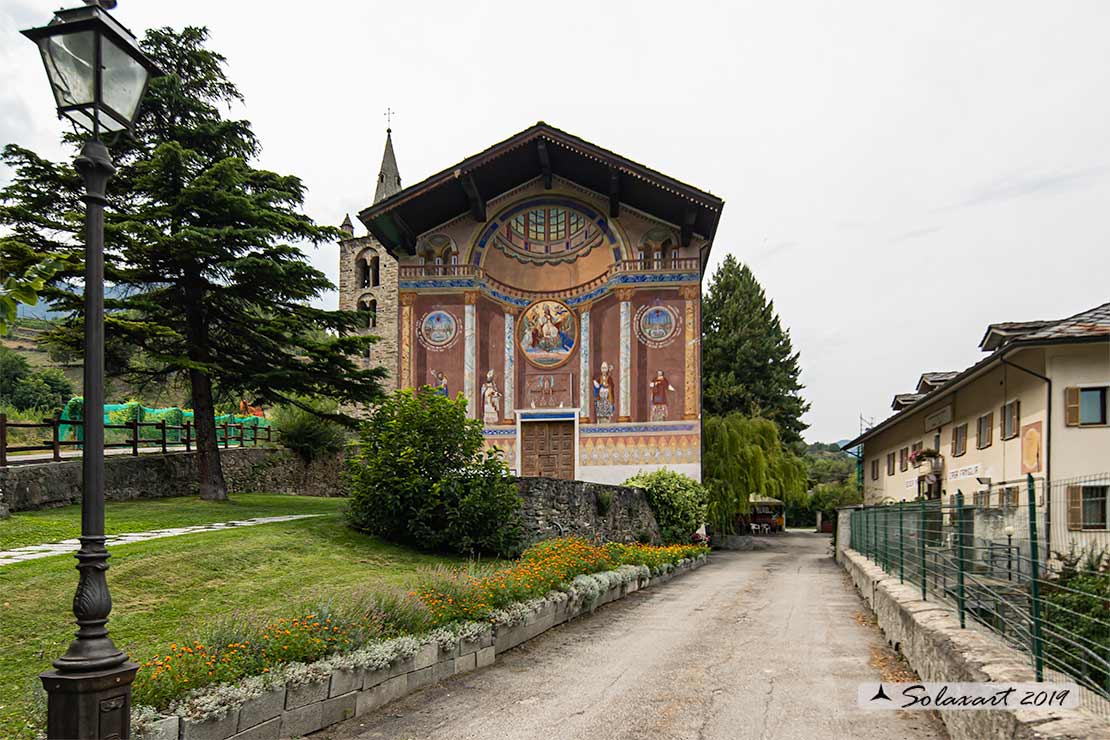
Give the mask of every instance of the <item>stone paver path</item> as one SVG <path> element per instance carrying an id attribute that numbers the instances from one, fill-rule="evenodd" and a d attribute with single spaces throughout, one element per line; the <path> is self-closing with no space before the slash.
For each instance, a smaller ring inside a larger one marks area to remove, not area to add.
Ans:
<path id="1" fill-rule="evenodd" d="M 133 543 L 168 537 L 240 527 L 244 527 L 324 516 L 321 514 L 303 514 L 253 518 L 241 520 L 123 534 L 107 535 L 106 542 L 108 546 Z M 72 554 L 80 547 L 79 539 L 69 539 L 60 542 L 26 546 L 7 551 L 0 551 L 0 567 L 18 562 L 52 556 Z"/>

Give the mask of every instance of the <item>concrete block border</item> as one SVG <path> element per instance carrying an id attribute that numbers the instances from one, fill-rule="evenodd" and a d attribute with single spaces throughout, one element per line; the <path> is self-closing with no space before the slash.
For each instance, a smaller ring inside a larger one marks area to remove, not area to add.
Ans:
<path id="1" fill-rule="evenodd" d="M 961 629 L 956 615 L 947 607 L 934 602 L 921 600 L 919 590 L 888 574 L 855 550 L 838 546 L 836 556 L 875 615 L 888 642 L 903 654 L 924 682 L 1035 682 L 1035 676 L 1029 658 L 988 631 L 972 627 Z M 1010 738 L 1056 740 L 1079 738 L 1110 738 L 1110 722 L 1081 708 L 1073 710 L 1029 711 L 941 711 L 940 715 L 953 740 L 982 740 L 986 738 Z"/>
<path id="2" fill-rule="evenodd" d="M 511 624 L 493 624 L 477 637 L 460 638 L 448 646 L 432 640 L 421 645 L 410 656 L 402 657 L 380 670 L 333 669 L 327 661 L 305 666 L 303 682 L 272 687 L 223 711 L 218 715 L 198 721 L 178 715 L 133 718 L 134 737 L 144 740 L 273 740 L 304 735 L 356 716 L 364 715 L 435 682 L 494 664 L 497 654 L 513 648 L 552 628 L 641 589 L 661 584 L 705 564 L 706 556 L 684 560 L 665 572 L 615 584 L 593 598 L 563 594 L 566 598 L 530 602 L 528 612 Z"/>

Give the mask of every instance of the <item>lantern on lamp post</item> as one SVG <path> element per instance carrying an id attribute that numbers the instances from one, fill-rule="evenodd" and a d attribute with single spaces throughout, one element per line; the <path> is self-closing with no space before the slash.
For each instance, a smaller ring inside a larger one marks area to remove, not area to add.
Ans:
<path id="1" fill-rule="evenodd" d="M 142 53 L 133 35 L 107 12 L 116 5 L 115 0 L 85 0 L 86 6 L 58 11 L 48 25 L 21 32 L 38 45 L 60 117 L 65 117 L 90 135 L 74 165 L 85 183 L 86 233 L 84 292 L 84 435 L 82 459 L 82 522 L 78 562 L 79 580 L 72 607 L 79 630 L 65 654 L 53 662 L 54 669 L 40 675 L 48 696 L 48 738 L 129 738 L 131 683 L 138 667 L 111 641 L 106 626 L 112 605 L 106 577 L 108 554 L 105 544 L 104 445 L 103 413 L 104 393 L 104 212 L 107 184 L 115 170 L 101 136 L 131 129 L 150 79 L 160 74 L 156 65 Z"/>

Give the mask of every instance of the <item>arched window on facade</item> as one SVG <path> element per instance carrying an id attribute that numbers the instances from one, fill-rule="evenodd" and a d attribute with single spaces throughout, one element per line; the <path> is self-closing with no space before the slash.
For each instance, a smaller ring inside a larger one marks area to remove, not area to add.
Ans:
<path id="1" fill-rule="evenodd" d="M 377 327 L 377 303 L 375 299 L 364 299 L 359 300 L 357 308 L 358 312 L 367 314 L 366 321 L 366 329 L 372 329 Z"/>
<path id="2" fill-rule="evenodd" d="M 672 269 L 677 266 L 678 250 L 673 234 L 667 229 L 659 227 L 651 230 L 645 234 L 639 247 L 640 259 L 644 270 L 658 270 Z"/>
<path id="3" fill-rule="evenodd" d="M 372 287 L 376 287 L 380 285 L 380 257 L 376 255 L 371 258 L 369 267 L 370 277 L 370 284 Z"/>
<path id="4" fill-rule="evenodd" d="M 370 281 L 369 268 L 366 259 L 361 256 L 356 259 L 356 284 L 358 288 L 362 289 L 370 287 Z"/>

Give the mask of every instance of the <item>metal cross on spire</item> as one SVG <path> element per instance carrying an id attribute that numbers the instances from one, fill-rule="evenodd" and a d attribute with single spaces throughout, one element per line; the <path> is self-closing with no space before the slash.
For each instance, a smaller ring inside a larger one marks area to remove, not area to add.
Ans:
<path id="1" fill-rule="evenodd" d="M 391 123 L 392 117 L 395 113 L 391 108 L 387 107 L 387 109 L 383 115 L 387 118 L 387 132 L 391 132 Z"/>

